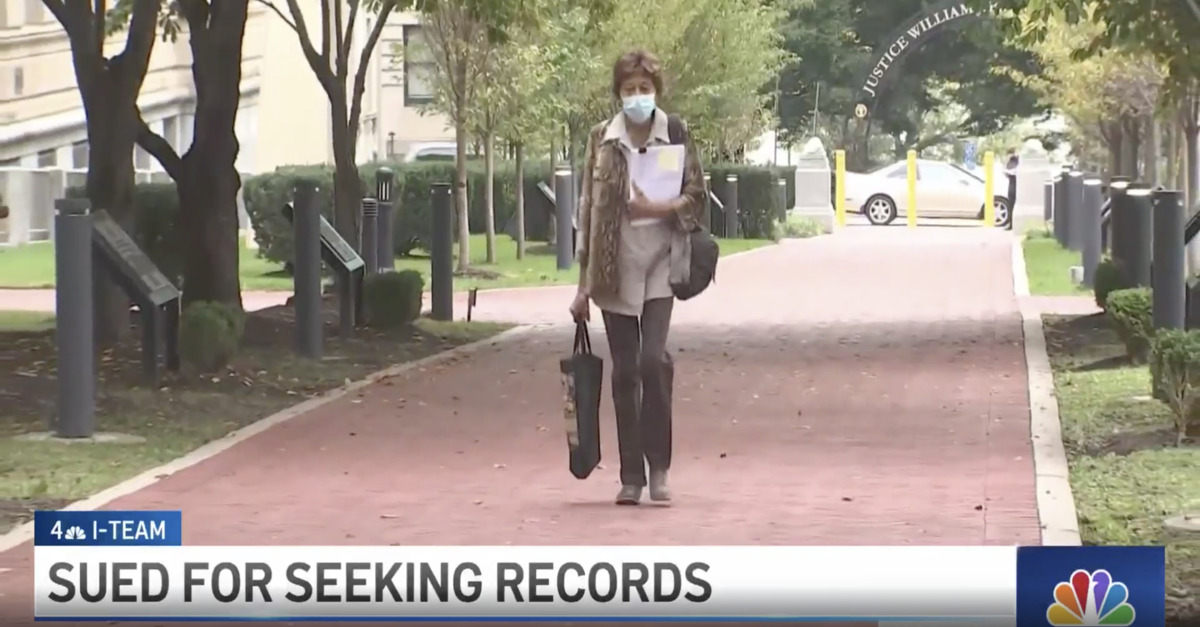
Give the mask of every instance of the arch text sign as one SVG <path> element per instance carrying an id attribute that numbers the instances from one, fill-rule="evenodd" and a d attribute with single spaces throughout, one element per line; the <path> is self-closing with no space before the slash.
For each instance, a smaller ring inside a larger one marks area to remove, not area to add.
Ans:
<path id="1" fill-rule="evenodd" d="M 857 118 L 865 119 L 871 114 L 879 94 L 883 92 L 906 54 L 919 47 L 941 32 L 958 27 L 980 16 L 976 9 L 961 0 L 948 0 L 922 10 L 905 21 L 902 27 L 893 32 L 876 50 L 879 55 L 863 80 L 856 98 L 854 113 Z"/>

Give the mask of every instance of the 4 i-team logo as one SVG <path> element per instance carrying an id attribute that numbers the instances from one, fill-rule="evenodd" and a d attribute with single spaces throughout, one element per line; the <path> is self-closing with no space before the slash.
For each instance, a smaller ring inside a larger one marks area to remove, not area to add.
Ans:
<path id="1" fill-rule="evenodd" d="M 1076 570 L 1067 582 L 1060 582 L 1054 589 L 1054 602 L 1047 610 L 1047 621 L 1053 626 L 1100 626 L 1127 627 L 1135 621 L 1135 609 L 1128 603 L 1129 591 L 1125 584 L 1114 581 L 1107 570 L 1097 570 L 1090 573 L 1083 570 Z"/>

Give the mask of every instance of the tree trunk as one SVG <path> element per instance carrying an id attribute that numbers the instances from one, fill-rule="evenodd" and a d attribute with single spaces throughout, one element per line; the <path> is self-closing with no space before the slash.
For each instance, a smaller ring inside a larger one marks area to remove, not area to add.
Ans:
<path id="1" fill-rule="evenodd" d="M 1125 150 L 1122 156 L 1122 173 L 1136 180 L 1141 178 L 1139 163 L 1140 130 L 1137 118 L 1130 116 L 1124 116 L 1122 122 L 1124 139 L 1123 144 Z"/>
<path id="2" fill-rule="evenodd" d="M 1144 161 L 1144 177 L 1147 183 L 1153 187 L 1158 185 L 1159 179 L 1159 157 L 1161 149 L 1161 139 L 1159 123 L 1151 113 L 1145 119 L 1143 126 L 1145 133 L 1145 145 L 1143 149 Z"/>
<path id="3" fill-rule="evenodd" d="M 184 246 L 184 304 L 201 301 L 221 302 L 241 308 L 237 197 L 242 182 L 235 163 L 240 147 L 234 128 L 240 97 L 242 46 L 248 0 L 222 0 L 212 4 L 206 20 L 189 21 L 189 34 L 193 57 L 193 74 L 197 101 L 192 145 L 183 157 L 180 175 L 176 180 L 180 204 L 180 221 L 187 236 Z"/>
<path id="4" fill-rule="evenodd" d="M 130 233 L 133 234 L 133 192 L 135 185 L 133 159 L 135 110 L 119 112 L 114 102 L 95 102 L 87 107 L 89 154 L 86 184 L 87 194 L 93 210 L 105 210 Z M 114 345 L 128 335 L 130 324 L 130 299 L 120 287 L 98 263 L 93 266 L 94 330 L 97 346 Z"/>
<path id="5" fill-rule="evenodd" d="M 1119 122 L 1114 121 L 1109 123 L 1102 123 L 1102 127 L 1106 130 L 1106 144 L 1108 151 L 1108 171 L 1110 176 L 1120 176 L 1124 175 L 1123 169 L 1124 139 L 1124 132 L 1122 126 Z"/>
<path id="6" fill-rule="evenodd" d="M 524 178 L 524 146 L 522 142 L 517 142 L 514 147 L 515 155 L 515 172 L 516 184 L 515 188 L 516 204 L 516 239 L 517 249 L 516 256 L 518 260 L 525 259 L 525 201 Z"/>
<path id="7" fill-rule="evenodd" d="M 1200 135 L 1200 120 L 1198 120 L 1198 107 L 1199 103 L 1194 91 L 1185 100 L 1181 109 L 1181 128 L 1185 150 L 1183 162 L 1183 168 L 1186 173 L 1186 191 L 1185 196 L 1189 209 L 1195 203 L 1200 202 Z"/>
<path id="8" fill-rule="evenodd" d="M 332 136 L 335 168 L 333 197 L 334 201 L 334 225 L 341 236 L 357 250 L 361 251 L 361 204 L 363 196 L 362 182 L 356 162 L 355 138 L 346 121 L 344 107 L 334 105 L 332 109 Z"/>
<path id="9" fill-rule="evenodd" d="M 1178 141 L 1179 135 L 1175 124 L 1169 118 L 1162 123 L 1162 132 L 1164 137 L 1166 160 L 1164 178 L 1164 183 L 1169 187 L 1176 186 L 1173 188 L 1182 190 L 1182 188 L 1175 185 L 1178 180 L 1177 175 L 1179 168 L 1179 146 Z"/>
<path id="10" fill-rule="evenodd" d="M 458 224 L 458 253 L 457 268 L 459 272 L 464 272 L 470 268 L 469 214 L 468 210 L 466 148 L 468 138 L 465 120 L 461 114 L 455 124 L 456 148 L 456 176 L 454 197 Z M 460 96 L 457 111 L 466 111 L 465 98 Z"/>
<path id="11" fill-rule="evenodd" d="M 495 139 L 494 132 L 490 130 L 485 133 L 484 143 L 485 161 L 485 212 L 486 244 L 486 264 L 496 264 L 495 195 Z"/>

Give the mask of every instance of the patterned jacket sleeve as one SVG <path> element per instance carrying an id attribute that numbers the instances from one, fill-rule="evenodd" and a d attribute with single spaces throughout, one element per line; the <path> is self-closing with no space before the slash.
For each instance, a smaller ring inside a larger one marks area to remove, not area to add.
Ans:
<path id="1" fill-rule="evenodd" d="M 585 152 L 584 167 L 577 216 L 577 244 L 576 248 L 579 267 L 579 287 L 582 291 L 587 289 L 587 271 L 589 260 L 590 233 L 591 229 L 592 177 L 595 166 L 596 135 L 593 131 L 589 136 Z"/>
<path id="2" fill-rule="evenodd" d="M 700 223 L 704 212 L 706 189 L 704 181 L 704 172 L 698 149 L 684 127 L 685 162 L 684 167 L 682 193 L 674 202 L 671 207 L 677 215 L 679 226 L 684 232 L 689 232 L 695 229 Z"/>

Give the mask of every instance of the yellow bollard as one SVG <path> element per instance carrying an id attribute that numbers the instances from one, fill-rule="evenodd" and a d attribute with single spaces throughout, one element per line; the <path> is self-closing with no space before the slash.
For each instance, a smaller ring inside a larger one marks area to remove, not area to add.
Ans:
<path id="1" fill-rule="evenodd" d="M 990 151 L 986 151 L 983 158 L 984 178 L 984 202 L 983 219 L 985 227 L 993 227 L 995 219 L 994 194 L 994 153 Z"/>
<path id="2" fill-rule="evenodd" d="M 916 198 L 917 168 L 917 155 L 916 151 L 910 150 L 907 154 L 907 197 L 906 216 L 908 227 L 917 227 Z"/>
<path id="3" fill-rule="evenodd" d="M 835 150 L 835 208 L 836 222 L 839 227 L 846 227 L 845 188 L 845 150 Z"/>

